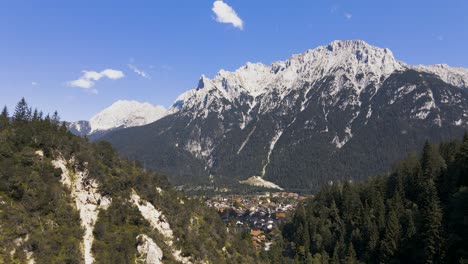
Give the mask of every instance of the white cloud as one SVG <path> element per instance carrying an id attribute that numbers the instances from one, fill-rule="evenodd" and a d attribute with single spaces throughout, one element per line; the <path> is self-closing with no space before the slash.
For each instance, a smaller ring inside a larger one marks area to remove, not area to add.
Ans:
<path id="1" fill-rule="evenodd" d="M 128 63 L 128 67 L 132 70 L 137 74 L 142 77 L 147 79 L 151 79 L 151 78 L 145 71 L 138 69 L 135 65 L 129 64 Z"/>
<path id="2" fill-rule="evenodd" d="M 213 6 L 212 11 L 215 13 L 216 17 L 215 19 L 217 22 L 224 23 L 232 24 L 233 26 L 242 30 L 243 28 L 243 22 L 242 20 L 237 14 L 233 8 L 222 1 L 218 0 L 213 3 Z"/>
<path id="3" fill-rule="evenodd" d="M 83 71 L 83 76 L 80 78 L 83 79 L 88 80 L 97 81 L 103 77 L 103 75 L 102 74 L 95 71 Z"/>
<path id="4" fill-rule="evenodd" d="M 119 79 L 124 77 L 124 75 L 122 71 L 115 70 L 109 69 L 107 69 L 103 71 L 102 70 L 101 75 L 102 75 L 110 79 L 114 80 Z"/>
<path id="5" fill-rule="evenodd" d="M 37 86 L 38 84 L 38 83 L 34 81 L 32 82 L 31 83 L 32 86 Z"/>
<path id="6" fill-rule="evenodd" d="M 94 82 L 93 81 L 88 79 L 81 78 L 76 80 L 68 82 L 69 87 L 70 86 L 82 88 L 87 89 L 92 88 L 90 87 L 94 86 Z"/>
<path id="7" fill-rule="evenodd" d="M 352 14 L 350 13 L 345 13 L 344 15 L 346 19 L 350 20 L 352 18 Z"/>
<path id="8" fill-rule="evenodd" d="M 78 79 L 77 80 L 69 81 L 67 84 L 68 86 L 77 87 L 85 89 L 89 89 L 93 87 L 95 84 L 95 82 L 103 78 L 107 78 L 112 80 L 116 80 L 124 77 L 124 73 L 121 71 L 110 69 L 106 69 L 100 72 L 92 71 L 83 71 L 83 75 Z M 94 89 L 90 92 L 94 93 L 97 93 L 97 90 Z"/>

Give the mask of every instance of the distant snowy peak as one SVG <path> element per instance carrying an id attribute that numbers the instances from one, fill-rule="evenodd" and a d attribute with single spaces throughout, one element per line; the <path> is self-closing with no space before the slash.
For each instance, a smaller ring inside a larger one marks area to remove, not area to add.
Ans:
<path id="1" fill-rule="evenodd" d="M 103 131 L 118 128 L 123 128 L 146 125 L 155 121 L 163 117 L 166 113 L 166 109 L 161 106 L 154 106 L 148 103 L 142 103 L 135 101 L 119 100 L 93 117 L 89 121 L 91 129 L 89 133 L 91 134 L 98 131 Z"/>

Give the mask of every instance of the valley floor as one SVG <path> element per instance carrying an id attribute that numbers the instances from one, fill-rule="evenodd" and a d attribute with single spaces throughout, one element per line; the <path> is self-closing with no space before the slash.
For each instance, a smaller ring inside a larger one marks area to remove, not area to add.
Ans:
<path id="1" fill-rule="evenodd" d="M 282 192 L 277 192 L 271 193 L 267 192 L 263 193 L 246 195 L 216 195 L 203 197 L 205 202 L 208 206 L 216 209 L 222 219 L 228 227 L 232 227 L 249 231 L 254 245 L 258 249 L 262 248 L 268 251 L 274 238 L 280 231 L 279 227 L 287 221 L 288 217 L 293 213 L 297 206 L 299 201 L 303 200 L 307 198 L 296 193 Z"/>

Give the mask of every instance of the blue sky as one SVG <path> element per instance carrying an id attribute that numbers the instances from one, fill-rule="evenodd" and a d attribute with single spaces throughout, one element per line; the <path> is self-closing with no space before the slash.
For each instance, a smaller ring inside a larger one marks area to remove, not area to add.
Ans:
<path id="1" fill-rule="evenodd" d="M 468 67 L 468 0 L 387 1 L 347 0 L 339 1 L 313 0 L 225 0 L 224 3 L 232 7 L 239 20 L 234 19 L 224 12 L 218 18 L 213 11 L 214 0 L 181 0 L 177 1 L 141 0 L 105 0 L 57 1 L 45 0 L 1 0 L 0 8 L 0 105 L 7 105 L 11 112 L 18 100 L 24 96 L 31 105 L 48 112 L 58 110 L 64 120 L 88 119 L 94 114 L 120 99 L 129 99 L 169 106 L 179 94 L 196 86 L 201 73 L 211 77 L 220 69 L 234 70 L 249 61 L 267 63 L 287 59 L 290 55 L 323 45 L 337 39 L 362 39 L 373 45 L 390 48 L 397 59 L 413 64 L 425 64 L 446 63 L 452 66 Z M 92 87 L 86 89 L 72 86 L 70 82 L 83 77 L 84 70 L 92 72 L 85 78 Z M 112 72 L 103 72 L 106 68 L 121 72 L 123 77 Z"/>

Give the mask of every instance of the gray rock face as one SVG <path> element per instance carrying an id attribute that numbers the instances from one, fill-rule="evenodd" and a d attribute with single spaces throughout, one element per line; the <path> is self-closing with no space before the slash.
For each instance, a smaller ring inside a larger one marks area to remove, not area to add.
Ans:
<path id="1" fill-rule="evenodd" d="M 163 253 L 162 251 L 152 239 L 146 235 L 142 234 L 141 234 L 136 237 L 137 243 L 137 249 L 139 256 L 137 256 L 136 263 L 147 264 L 158 264 L 162 263 Z"/>

